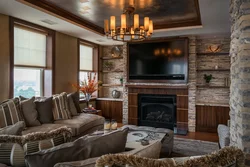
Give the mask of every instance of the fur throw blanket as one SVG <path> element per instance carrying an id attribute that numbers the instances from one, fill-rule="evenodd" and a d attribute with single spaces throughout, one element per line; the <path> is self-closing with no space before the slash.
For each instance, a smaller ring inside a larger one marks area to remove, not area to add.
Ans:
<path id="1" fill-rule="evenodd" d="M 5 135 L 0 135 L 0 143 L 16 143 L 22 146 L 29 142 L 38 141 L 49 139 L 51 139 L 60 135 L 63 135 L 65 140 L 65 142 L 70 142 L 72 137 L 72 131 L 69 127 L 68 129 L 66 126 L 47 132 L 36 132 L 21 136 Z"/>
<path id="2" fill-rule="evenodd" d="M 113 154 L 105 155 L 99 158 L 96 162 L 96 167 L 100 167 L 111 166 L 115 165 L 122 166 L 127 165 L 135 167 L 202 167 L 225 167 L 231 165 L 235 163 L 237 167 L 244 167 L 244 153 L 239 149 L 235 147 L 226 147 L 216 152 L 197 158 L 191 159 L 185 162 L 181 165 L 177 165 L 177 166 L 172 162 L 168 160 L 162 160 L 152 159 L 140 157 L 133 155 L 117 154 Z"/>

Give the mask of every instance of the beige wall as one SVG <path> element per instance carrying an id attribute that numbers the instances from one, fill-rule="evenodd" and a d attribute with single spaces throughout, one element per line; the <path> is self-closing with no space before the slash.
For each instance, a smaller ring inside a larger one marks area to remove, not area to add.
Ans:
<path id="1" fill-rule="evenodd" d="M 8 98 L 9 98 L 9 88 L 10 66 L 10 62 L 9 43 L 9 17 L 5 15 L 1 15 L 0 13 L 0 79 L 0 101 L 2 101 Z"/>
<path id="2" fill-rule="evenodd" d="M 78 67 L 78 46 L 77 38 L 73 37 L 57 32 L 56 33 L 56 41 L 55 68 L 55 93 L 68 92 L 68 93 L 74 91 L 76 90 L 70 85 L 73 83 L 77 83 Z"/>

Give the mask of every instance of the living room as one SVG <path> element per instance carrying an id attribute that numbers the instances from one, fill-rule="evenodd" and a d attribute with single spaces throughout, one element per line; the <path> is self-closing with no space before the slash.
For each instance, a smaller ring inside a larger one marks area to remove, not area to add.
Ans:
<path id="1" fill-rule="evenodd" d="M 0 89 L 0 166 L 23 166 L 74 167 L 125 165 L 138 166 L 250 166 L 249 127 L 249 63 L 249 15 L 250 3 L 246 0 L 177 0 L 71 0 L 0 0 L 0 72 L 1 76 Z"/>

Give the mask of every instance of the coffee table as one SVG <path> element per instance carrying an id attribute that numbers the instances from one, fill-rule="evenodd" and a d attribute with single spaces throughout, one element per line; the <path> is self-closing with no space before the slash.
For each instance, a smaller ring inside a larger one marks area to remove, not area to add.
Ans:
<path id="1" fill-rule="evenodd" d="M 118 129 L 130 128 L 129 129 L 129 131 L 127 139 L 126 148 L 129 149 L 137 149 L 141 147 L 142 147 L 141 140 L 148 140 L 150 145 L 153 142 L 157 141 L 157 140 L 162 142 L 162 148 L 161 152 L 168 155 L 172 152 L 174 139 L 174 133 L 172 130 L 163 128 L 158 128 L 143 126 L 127 125 L 125 125 Z"/>
<path id="2" fill-rule="evenodd" d="M 172 130 L 163 128 L 156 128 L 143 126 L 127 125 L 122 126 L 122 124 L 118 124 L 118 129 L 122 129 L 129 128 L 128 136 L 127 137 L 126 150 L 129 150 L 140 149 L 147 146 L 142 145 L 141 142 L 142 140 L 146 140 L 151 144 L 157 141 L 161 141 L 162 145 L 162 148 L 161 153 L 165 154 L 163 155 L 168 155 L 172 152 L 173 146 L 173 141 L 174 133 Z M 101 135 L 105 133 L 110 133 L 108 132 L 104 132 L 104 130 L 102 131 L 97 131 L 90 135 Z"/>

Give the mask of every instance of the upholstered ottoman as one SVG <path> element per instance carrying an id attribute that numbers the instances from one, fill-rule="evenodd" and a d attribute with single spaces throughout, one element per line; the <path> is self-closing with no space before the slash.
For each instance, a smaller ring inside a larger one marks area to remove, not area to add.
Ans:
<path id="1" fill-rule="evenodd" d="M 165 155 L 170 155 L 173 149 L 174 139 L 174 133 L 172 130 L 163 128 L 158 128 L 143 126 L 128 125 L 124 125 L 124 126 L 120 128 L 129 128 L 129 131 L 127 141 L 126 148 L 131 148 L 133 149 L 140 146 L 141 144 L 141 140 L 150 140 L 148 141 L 155 140 L 160 140 L 162 144 L 161 154 L 162 153 Z"/>

